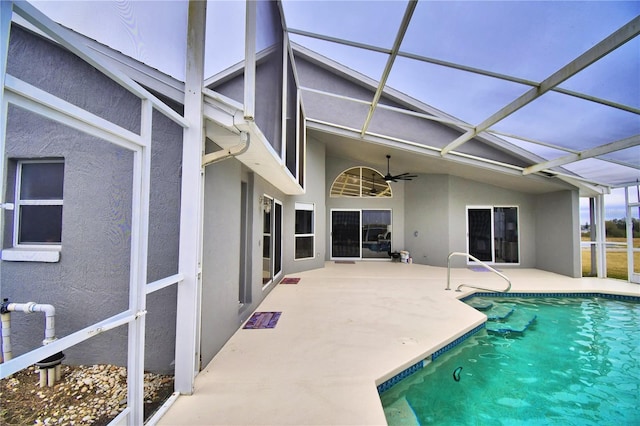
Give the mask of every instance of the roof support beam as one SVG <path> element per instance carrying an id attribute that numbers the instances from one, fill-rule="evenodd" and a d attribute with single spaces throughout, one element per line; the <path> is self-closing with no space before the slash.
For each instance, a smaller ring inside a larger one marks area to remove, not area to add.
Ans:
<path id="1" fill-rule="evenodd" d="M 405 35 L 413 14 L 417 5 L 417 0 L 410 0 L 408 4 L 399 29 L 390 55 L 388 59 L 377 89 L 364 124 L 361 131 L 361 136 L 365 135 L 383 91 L 392 68 Z"/>
<path id="2" fill-rule="evenodd" d="M 640 17 L 636 17 L 602 41 L 553 74 L 542 82 L 495 113 L 473 129 L 468 131 L 443 148 L 441 152 L 443 156 L 470 140 L 493 125 L 530 103 L 566 80 L 633 38 L 640 33 Z"/>
<path id="3" fill-rule="evenodd" d="M 571 154 L 549 161 L 536 164 L 528 167 L 523 170 L 523 175 L 526 175 L 547 169 L 582 160 L 636 146 L 640 144 L 640 135 L 636 135 L 631 137 L 583 151 L 576 154 Z"/>

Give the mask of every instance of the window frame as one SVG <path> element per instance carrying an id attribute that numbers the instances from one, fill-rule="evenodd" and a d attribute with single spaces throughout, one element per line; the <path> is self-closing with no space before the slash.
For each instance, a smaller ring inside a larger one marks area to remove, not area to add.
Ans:
<path id="1" fill-rule="evenodd" d="M 61 163 L 64 165 L 64 159 L 43 159 L 41 160 L 18 160 L 16 166 L 16 175 L 14 199 L 13 238 L 12 243 L 14 248 L 35 249 L 40 249 L 61 250 L 62 241 L 55 243 L 48 243 L 44 242 L 38 243 L 19 243 L 19 237 L 21 221 L 20 215 L 22 206 L 64 206 L 64 194 L 62 199 L 34 199 L 22 200 L 20 196 L 21 192 L 23 173 L 23 165 L 28 164 L 35 164 L 40 163 L 44 164 Z M 63 172 L 62 183 L 64 187 L 64 174 Z M 60 226 L 62 230 L 62 222 Z"/>
<path id="2" fill-rule="evenodd" d="M 314 259 L 315 258 L 316 242 L 315 234 L 316 226 L 316 211 L 314 203 L 295 202 L 294 213 L 296 221 L 294 221 L 294 261 Z M 311 224 L 311 233 L 297 233 L 296 229 L 297 227 L 297 211 L 312 211 Z M 296 246 L 299 238 L 309 238 L 310 236 L 312 239 L 312 247 L 311 256 L 305 257 L 297 257 Z"/>

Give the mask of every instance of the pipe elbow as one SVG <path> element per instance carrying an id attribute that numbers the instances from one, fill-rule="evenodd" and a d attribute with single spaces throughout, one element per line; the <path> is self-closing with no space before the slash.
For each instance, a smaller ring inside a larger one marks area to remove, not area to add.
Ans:
<path id="1" fill-rule="evenodd" d="M 53 305 L 47 304 L 35 304 L 32 307 L 33 310 L 30 312 L 40 312 L 45 313 L 46 316 L 49 317 L 55 316 L 55 308 Z"/>

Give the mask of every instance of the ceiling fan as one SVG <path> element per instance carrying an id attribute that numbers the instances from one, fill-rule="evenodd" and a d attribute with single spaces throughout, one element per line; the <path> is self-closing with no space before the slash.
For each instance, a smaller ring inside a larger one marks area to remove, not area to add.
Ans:
<path id="1" fill-rule="evenodd" d="M 408 173 L 404 173 L 397 175 L 391 175 L 389 169 L 390 155 L 386 155 L 387 161 L 387 173 L 384 177 L 385 182 L 396 182 L 400 180 L 413 180 L 411 179 L 417 177 L 417 175 L 412 174 Z"/>

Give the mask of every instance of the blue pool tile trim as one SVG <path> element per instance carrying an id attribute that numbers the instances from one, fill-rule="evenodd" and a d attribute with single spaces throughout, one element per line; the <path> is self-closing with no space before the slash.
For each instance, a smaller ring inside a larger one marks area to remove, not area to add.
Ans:
<path id="1" fill-rule="evenodd" d="M 451 342 L 435 352 L 431 356 L 431 360 L 434 361 L 439 357 L 450 350 L 454 348 L 473 335 L 484 328 L 486 324 L 483 323 Z"/>
<path id="2" fill-rule="evenodd" d="M 502 293 L 504 292 L 476 292 L 459 300 L 464 302 L 474 297 L 570 297 L 574 298 L 579 297 L 587 298 L 592 297 L 597 297 L 616 300 L 630 301 L 635 302 L 640 302 L 640 296 L 635 296 L 615 294 L 600 293 L 596 292 L 583 293 L 579 292 L 563 293 L 552 293 L 514 292 Z"/>
<path id="3" fill-rule="evenodd" d="M 448 351 L 452 349 L 485 327 L 485 323 L 483 323 L 443 347 L 435 352 L 430 356 L 416 363 L 389 379 L 377 386 L 378 393 L 380 394 L 388 390 L 396 384 L 423 368 L 425 365 L 425 360 L 429 360 L 433 361 Z"/>
<path id="4" fill-rule="evenodd" d="M 424 360 L 422 360 L 417 363 L 404 370 L 393 377 L 387 380 L 381 384 L 377 386 L 378 393 L 380 394 L 384 392 L 392 387 L 396 384 L 418 371 L 424 367 Z"/>

